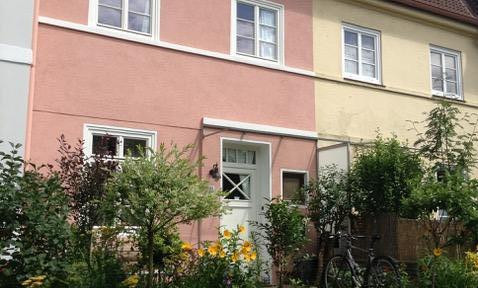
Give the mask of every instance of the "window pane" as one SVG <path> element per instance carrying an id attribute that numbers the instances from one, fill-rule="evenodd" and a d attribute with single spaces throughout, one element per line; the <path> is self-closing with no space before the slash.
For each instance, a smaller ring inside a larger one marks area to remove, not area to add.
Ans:
<path id="1" fill-rule="evenodd" d="M 118 141 L 117 137 L 105 135 L 93 135 L 92 152 L 94 154 L 100 155 L 104 155 L 117 156 L 117 153 Z"/>
<path id="2" fill-rule="evenodd" d="M 299 202 L 304 203 L 305 201 L 304 196 L 299 193 L 301 188 L 303 187 L 305 183 L 304 184 L 305 175 L 301 173 L 288 173 L 284 172 L 283 175 L 283 199 L 288 200 L 299 200 Z"/>
<path id="3" fill-rule="evenodd" d="M 248 151 L 248 156 L 247 163 L 250 164 L 256 164 L 256 156 L 255 151 Z"/>
<path id="4" fill-rule="evenodd" d="M 133 13 L 129 13 L 128 22 L 128 29 L 140 32 L 146 33 L 150 33 L 150 18 L 149 16 L 145 16 Z"/>
<path id="5" fill-rule="evenodd" d="M 255 53 L 254 44 L 254 40 L 240 37 L 237 37 L 237 51 L 241 53 L 249 54 L 254 55 Z"/>
<path id="6" fill-rule="evenodd" d="M 456 70 L 450 69 L 446 69 L 446 80 L 448 80 L 456 82 L 457 80 L 456 74 Z"/>
<path id="7" fill-rule="evenodd" d="M 357 60 L 358 60 L 358 48 L 346 45 L 345 48 L 345 55 L 346 59 Z"/>
<path id="8" fill-rule="evenodd" d="M 120 8 L 122 7 L 122 0 L 99 0 L 99 4 L 101 5 L 101 4 L 110 6 Z"/>
<path id="9" fill-rule="evenodd" d="M 99 23 L 117 27 L 121 27 L 122 20 L 121 19 L 121 10 L 119 10 L 102 6 L 99 6 L 98 15 L 98 21 Z"/>
<path id="10" fill-rule="evenodd" d="M 354 46 L 358 46 L 358 42 L 357 37 L 358 37 L 357 33 L 354 33 L 349 31 L 345 31 L 345 44 L 353 45 Z"/>
<path id="11" fill-rule="evenodd" d="M 433 52 L 431 52 L 431 61 L 433 65 L 442 66 L 441 61 L 441 54 Z"/>
<path id="12" fill-rule="evenodd" d="M 260 56 L 266 58 L 275 60 L 277 58 L 276 55 L 276 46 L 277 45 L 268 43 L 262 42 L 260 44 Z"/>
<path id="13" fill-rule="evenodd" d="M 449 93 L 453 94 L 457 94 L 457 89 L 456 85 L 457 86 L 455 82 L 452 82 L 446 81 L 446 92 Z"/>
<path id="14" fill-rule="evenodd" d="M 236 151 L 235 149 L 227 148 L 227 162 L 234 163 L 238 162 L 237 161 L 236 158 Z"/>
<path id="15" fill-rule="evenodd" d="M 226 162 L 227 156 L 227 152 L 226 148 L 223 148 L 222 159 L 223 162 Z"/>
<path id="16" fill-rule="evenodd" d="M 276 43 L 276 29 L 271 27 L 263 26 L 261 24 L 260 30 L 261 40 Z"/>
<path id="17" fill-rule="evenodd" d="M 445 56 L 445 67 L 448 68 L 456 69 L 455 57 L 451 56 Z"/>
<path id="18" fill-rule="evenodd" d="M 260 24 L 263 24 L 271 26 L 276 26 L 276 12 L 269 10 L 264 9 L 260 9 Z"/>
<path id="19" fill-rule="evenodd" d="M 373 65 L 363 64 L 362 67 L 362 72 L 364 76 L 369 77 L 375 78 L 375 66 Z"/>
<path id="20" fill-rule="evenodd" d="M 254 24 L 249 22 L 238 20 L 237 23 L 237 33 L 238 35 L 247 37 L 254 38 Z"/>
<path id="21" fill-rule="evenodd" d="M 223 185 L 222 190 L 230 193 L 224 198 L 228 199 L 232 199 L 247 200 L 250 196 L 251 191 L 250 190 L 250 182 L 251 180 L 250 175 L 245 174 L 245 175 L 233 173 L 225 173 L 223 177 Z M 240 183 L 242 184 L 237 187 L 234 187 Z M 244 182 L 240 182 L 244 180 Z"/>
<path id="22" fill-rule="evenodd" d="M 362 35 L 361 37 L 362 47 L 365 48 L 373 50 L 375 50 L 375 44 L 374 37 L 369 36 L 365 35 Z"/>
<path id="23" fill-rule="evenodd" d="M 345 69 L 347 73 L 358 74 L 358 62 L 353 61 L 349 60 L 345 60 Z"/>
<path id="24" fill-rule="evenodd" d="M 128 155 L 128 152 L 130 152 L 132 157 L 139 157 L 141 156 L 140 149 L 144 152 L 146 152 L 147 142 L 147 140 L 143 139 L 132 139 L 124 138 L 124 148 L 123 155 Z"/>
<path id="25" fill-rule="evenodd" d="M 442 68 L 437 66 L 432 66 L 432 77 L 435 78 L 441 79 L 443 77 L 442 72 Z"/>
<path id="26" fill-rule="evenodd" d="M 237 17 L 243 19 L 247 20 L 254 21 L 254 8 L 253 6 L 242 3 L 238 3 L 237 6 Z"/>
<path id="27" fill-rule="evenodd" d="M 375 52 L 368 50 L 366 50 L 362 49 L 362 61 L 366 63 L 375 64 Z"/>
<path id="28" fill-rule="evenodd" d="M 432 84 L 433 90 L 440 91 L 444 92 L 443 91 L 443 81 L 440 79 L 432 79 Z"/>
<path id="29" fill-rule="evenodd" d="M 151 0 L 129 0 L 129 11 L 142 13 L 150 15 L 150 9 Z"/>
<path id="30" fill-rule="evenodd" d="M 237 156 L 238 163 L 246 163 L 247 161 L 247 151 L 242 150 L 238 150 L 238 156 L 237 154 L 238 158 Z"/>

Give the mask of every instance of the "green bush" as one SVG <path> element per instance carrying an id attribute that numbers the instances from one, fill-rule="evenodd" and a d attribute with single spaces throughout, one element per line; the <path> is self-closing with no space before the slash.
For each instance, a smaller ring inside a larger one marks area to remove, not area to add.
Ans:
<path id="1" fill-rule="evenodd" d="M 407 198 L 410 194 L 414 183 L 422 177 L 422 173 L 421 162 L 418 156 L 406 147 L 406 143 L 400 143 L 396 137 L 385 139 L 378 135 L 371 146 L 366 146 L 360 149 L 351 169 L 350 177 L 352 190 L 351 194 L 354 198 L 354 205 L 357 210 L 362 213 L 375 215 L 381 213 L 400 213 L 401 209 L 401 202 L 402 198 Z"/>
<path id="2" fill-rule="evenodd" d="M 279 287 L 283 287 L 285 280 L 285 275 L 293 257 L 297 255 L 308 239 L 307 237 L 308 225 L 308 219 L 299 210 L 296 205 L 289 202 L 276 199 L 272 199 L 270 203 L 266 204 L 264 215 L 265 219 L 265 223 L 255 222 L 253 224 L 260 232 L 259 236 L 265 240 L 265 246 L 270 256 L 272 257 L 273 263 L 277 268 Z"/>
<path id="3" fill-rule="evenodd" d="M 453 260 L 443 255 L 437 257 L 433 255 L 432 256 L 428 256 L 419 260 L 419 279 L 418 284 L 420 288 L 427 288 L 431 287 L 438 288 L 474 288 L 478 287 L 478 275 L 464 260 Z"/>

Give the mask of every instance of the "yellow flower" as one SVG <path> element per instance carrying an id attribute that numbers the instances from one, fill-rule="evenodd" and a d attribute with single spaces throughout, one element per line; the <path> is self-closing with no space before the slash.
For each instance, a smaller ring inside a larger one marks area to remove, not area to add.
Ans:
<path id="1" fill-rule="evenodd" d="M 199 248 L 197 251 L 197 253 L 199 257 L 203 257 L 205 253 L 205 250 L 203 248 Z"/>
<path id="2" fill-rule="evenodd" d="M 223 250 L 221 250 L 219 254 L 220 259 L 221 258 L 224 258 L 226 256 L 226 252 Z"/>
<path id="3" fill-rule="evenodd" d="M 122 282 L 123 285 L 129 287 L 129 288 L 133 288 L 136 287 L 139 281 L 139 276 L 137 275 L 131 275 L 123 281 Z"/>
<path id="4" fill-rule="evenodd" d="M 39 276 L 31 277 L 30 279 L 33 281 L 37 282 L 38 281 L 43 281 L 46 277 L 45 275 L 41 275 Z"/>
<path id="5" fill-rule="evenodd" d="M 239 225 L 238 228 L 238 232 L 243 234 L 247 231 L 246 230 L 245 226 L 241 225 Z"/>
<path id="6" fill-rule="evenodd" d="M 434 256 L 438 257 L 441 256 L 442 252 L 442 249 L 440 248 L 435 248 L 433 251 Z"/>
<path id="7" fill-rule="evenodd" d="M 209 246 L 207 250 L 212 256 L 216 256 L 217 255 L 219 251 L 218 250 L 218 246 L 216 245 L 213 245 Z"/>
<path id="8" fill-rule="evenodd" d="M 30 279 L 28 279 L 24 281 L 20 284 L 23 286 L 30 286 L 30 285 L 32 282 L 32 280 Z"/>
<path id="9" fill-rule="evenodd" d="M 183 242 L 181 246 L 181 249 L 185 251 L 191 251 L 192 249 L 192 244 L 188 242 Z"/>
<path id="10" fill-rule="evenodd" d="M 475 253 L 470 251 L 468 252 L 466 252 L 466 258 L 467 262 L 468 262 L 472 265 L 474 270 L 478 270 L 478 252 Z"/>
<path id="11" fill-rule="evenodd" d="M 244 259 L 246 262 L 250 262 L 251 260 L 251 255 L 249 254 L 243 254 L 244 258 Z"/>
<path id="12" fill-rule="evenodd" d="M 242 244 L 242 248 L 241 250 L 243 254 L 251 252 L 252 248 L 252 246 L 251 242 L 247 241 L 244 241 L 243 246 Z"/>
<path id="13" fill-rule="evenodd" d="M 239 254 L 236 252 L 235 251 L 231 257 L 231 261 L 234 263 L 238 261 L 239 259 Z"/>
<path id="14" fill-rule="evenodd" d="M 253 261 L 256 260 L 257 256 L 257 253 L 256 252 L 252 252 L 250 255 L 250 259 Z"/>
<path id="15" fill-rule="evenodd" d="M 229 239 L 232 237 L 232 233 L 227 229 L 225 230 L 224 230 L 223 234 L 224 238 Z"/>

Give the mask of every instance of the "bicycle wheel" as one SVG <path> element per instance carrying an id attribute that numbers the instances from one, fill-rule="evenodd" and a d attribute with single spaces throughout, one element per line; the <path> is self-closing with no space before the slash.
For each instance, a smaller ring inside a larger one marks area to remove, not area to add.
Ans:
<path id="1" fill-rule="evenodd" d="M 347 259 L 344 256 L 338 255 L 329 259 L 325 267 L 323 274 L 323 282 L 325 288 L 350 288 L 354 287 L 353 274 L 351 266 Z"/>
<path id="2" fill-rule="evenodd" d="M 370 268 L 369 269 L 368 277 L 365 278 L 368 279 L 368 283 L 367 287 L 374 288 L 401 288 L 401 282 L 400 275 L 394 260 L 389 257 L 385 257 L 381 256 L 383 257 L 378 257 L 373 260 Z"/>

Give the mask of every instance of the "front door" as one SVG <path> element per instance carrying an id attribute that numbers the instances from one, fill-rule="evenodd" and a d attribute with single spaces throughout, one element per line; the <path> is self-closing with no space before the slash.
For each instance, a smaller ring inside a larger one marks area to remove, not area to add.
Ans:
<path id="1" fill-rule="evenodd" d="M 258 201 L 257 197 L 258 193 L 257 185 L 255 161 L 255 151 L 237 148 L 224 148 L 225 157 L 223 157 L 222 180 L 222 188 L 226 195 L 224 199 L 227 209 L 226 213 L 221 218 L 221 226 L 228 230 L 236 229 L 238 225 L 242 225 L 246 227 L 246 231 L 250 234 L 251 228 L 250 221 L 258 221 Z"/>

